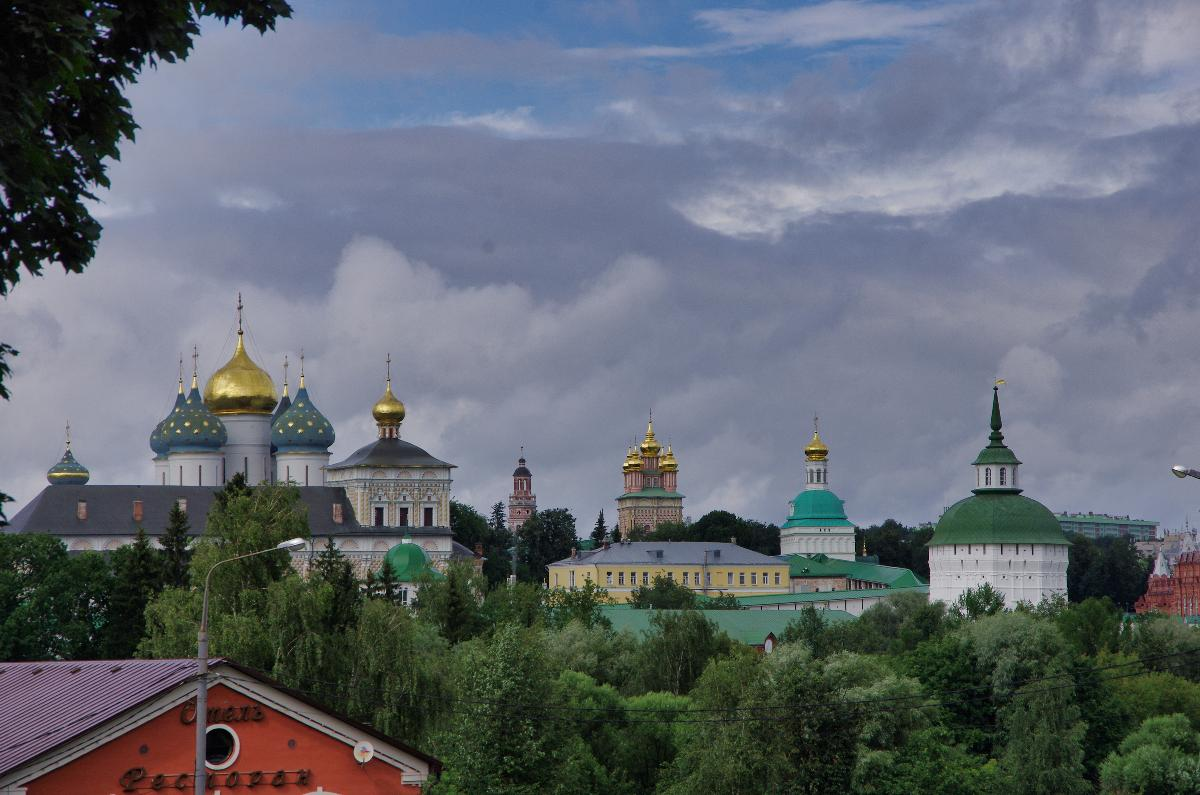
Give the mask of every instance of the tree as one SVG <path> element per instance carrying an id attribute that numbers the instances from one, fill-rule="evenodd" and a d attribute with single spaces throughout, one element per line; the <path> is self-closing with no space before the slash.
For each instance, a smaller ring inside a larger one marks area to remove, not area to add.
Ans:
<path id="1" fill-rule="evenodd" d="M 330 616 L 330 630 L 334 631 L 343 629 L 352 625 L 356 619 L 358 606 L 361 599 L 361 591 L 351 563 L 334 543 L 333 538 L 329 537 L 323 550 L 317 557 L 312 569 L 311 576 L 329 585 L 333 593 L 333 609 Z"/>
<path id="2" fill-rule="evenodd" d="M 398 595 L 397 591 L 398 585 L 395 569 L 390 560 L 385 557 L 378 571 L 372 576 L 372 585 L 368 592 L 371 597 L 391 602 L 397 601 Z"/>
<path id="3" fill-rule="evenodd" d="M 451 500 L 451 529 L 455 540 L 474 551 L 477 545 L 482 546 L 484 559 L 483 573 L 490 584 L 504 582 L 511 572 L 511 535 L 504 524 L 502 503 L 493 507 L 492 521 L 488 520 L 471 506 Z M 497 518 L 496 507 L 501 510 Z"/>
<path id="4" fill-rule="evenodd" d="M 611 603 L 607 590 L 589 580 L 581 587 L 571 589 L 557 588 L 545 590 L 544 602 L 548 623 L 553 627 L 561 627 L 573 621 L 588 627 L 597 626 L 612 626 L 603 613 L 601 607 Z"/>
<path id="5" fill-rule="evenodd" d="M 517 534 L 518 578 L 524 581 L 543 583 L 547 581 L 547 564 L 568 558 L 576 542 L 575 518 L 568 510 L 559 508 L 539 511 L 523 524 Z"/>
<path id="6" fill-rule="evenodd" d="M 1102 792 L 1117 795 L 1137 793 L 1154 793 L 1158 795 L 1181 795 L 1195 793 L 1200 779 L 1200 737 L 1184 715 L 1175 714 L 1146 719 L 1138 729 L 1122 741 L 1118 751 L 1113 753 L 1104 763 L 1101 770 Z"/>
<path id="7" fill-rule="evenodd" d="M 601 509 L 598 516 L 590 537 L 595 542 L 597 546 L 608 540 L 608 529 L 605 523 L 603 508 Z"/>
<path id="8" fill-rule="evenodd" d="M 1138 552 L 1134 540 L 1129 536 L 1107 537 L 1093 541 L 1085 537 L 1073 534 L 1069 537 L 1072 543 L 1068 568 L 1068 595 L 1071 601 L 1080 601 L 1092 597 L 1108 597 L 1122 610 L 1131 611 L 1136 600 L 1145 592 L 1151 568 L 1150 561 Z"/>
<path id="9" fill-rule="evenodd" d="M 720 510 L 710 512 L 691 524 L 675 523 L 663 523 L 658 525 L 647 535 L 646 540 L 665 541 L 689 541 L 728 542 L 732 539 L 740 546 L 769 555 L 779 555 L 779 527 L 739 517 L 729 512 Z"/>
<path id="10" fill-rule="evenodd" d="M 168 524 L 159 540 L 163 552 L 164 582 L 167 587 L 185 587 L 188 583 L 188 571 L 191 555 L 189 548 L 190 525 L 186 512 L 182 510 L 177 502 L 171 508 L 168 518 Z"/>
<path id="11" fill-rule="evenodd" d="M 651 630 L 643 640 L 640 658 L 640 683 L 642 691 L 664 691 L 676 694 L 687 694 L 710 660 L 727 654 L 733 649 L 733 641 L 713 622 L 697 611 L 655 612 L 650 618 Z"/>
<path id="12" fill-rule="evenodd" d="M 479 634 L 484 629 L 481 608 L 482 597 L 486 591 L 486 580 L 475 574 L 471 564 L 464 561 L 450 563 L 444 576 L 427 573 L 422 575 L 418 585 L 418 595 L 416 609 L 418 617 L 436 627 L 443 637 L 453 644 L 469 639 Z"/>
<path id="13" fill-rule="evenodd" d="M 1030 693 L 1018 692 L 1012 701 L 1002 712 L 1002 723 L 1006 740 L 1000 761 L 999 782 L 1001 791 L 1015 795 L 1082 795 L 1093 790 L 1085 777 L 1083 740 L 1086 728 L 1082 721 L 1070 687 L 1051 688 L 1044 685 L 1029 687 Z M 1064 672 L 1051 669 L 1050 674 Z"/>
<path id="14" fill-rule="evenodd" d="M 81 272 L 93 258 L 102 227 L 84 203 L 95 198 L 94 189 L 108 187 L 107 162 L 118 157 L 121 141 L 133 139 L 136 128 L 124 91 L 137 80 L 144 66 L 186 59 L 205 16 L 227 23 L 236 19 L 262 33 L 274 28 L 277 18 L 291 16 L 291 7 L 283 0 L 162 0 L 150 4 L 128 0 L 105 2 L 48 3 L 41 0 L 20 0 L 0 7 L 0 297 L 19 282 L 22 269 L 37 277 L 46 263 L 57 262 L 68 272 Z M 18 354 L 10 345 L 0 343 L 0 399 L 8 399 L 9 357 Z M 9 496 L 0 494 L 0 519 Z"/>
<path id="15" fill-rule="evenodd" d="M 112 552 L 113 587 L 109 597 L 109 606 L 101 654 L 107 659 L 123 659 L 132 656 L 145 632 L 145 609 L 150 600 L 164 587 L 164 563 L 162 553 L 152 547 L 143 528 L 139 527 L 134 542 Z"/>
<path id="16" fill-rule="evenodd" d="M 916 528 L 906 526 L 894 519 L 889 518 L 879 525 L 875 525 L 859 530 L 856 534 L 856 542 L 860 548 L 865 545 L 867 554 L 876 556 L 881 564 L 910 569 L 919 576 L 927 580 L 929 575 L 927 543 L 933 535 L 933 526 L 927 526 Z"/>
<path id="17" fill-rule="evenodd" d="M 633 589 L 630 593 L 628 604 L 635 609 L 691 609 L 696 607 L 696 598 L 694 593 L 688 588 L 660 575 L 656 575 L 650 586 L 639 586 Z"/>
<path id="18" fill-rule="evenodd" d="M 987 616 L 992 616 L 1004 610 L 1004 596 L 987 582 L 981 585 L 964 591 L 951 606 L 950 611 L 957 618 L 971 621 Z"/>
<path id="19" fill-rule="evenodd" d="M 505 515 L 505 507 L 503 501 L 497 501 L 492 507 L 489 520 L 490 525 L 494 531 L 499 532 L 507 531 L 507 523 Z"/>

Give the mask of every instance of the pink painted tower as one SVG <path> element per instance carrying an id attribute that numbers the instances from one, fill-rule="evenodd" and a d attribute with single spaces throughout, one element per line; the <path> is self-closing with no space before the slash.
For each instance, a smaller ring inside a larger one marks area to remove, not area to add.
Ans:
<path id="1" fill-rule="evenodd" d="M 618 499 L 618 526 L 624 539 L 631 531 L 637 533 L 648 532 L 661 523 L 683 521 L 682 506 L 683 496 L 677 492 L 678 464 L 670 445 L 664 449 L 655 437 L 652 416 L 648 423 L 645 437 L 638 447 L 630 447 L 622 467 L 625 491 Z"/>
<path id="2" fill-rule="evenodd" d="M 510 496 L 508 510 L 508 527 L 510 531 L 517 531 L 536 511 L 536 497 L 532 490 L 532 475 L 526 464 L 522 448 L 517 467 L 513 472 L 513 490 Z"/>

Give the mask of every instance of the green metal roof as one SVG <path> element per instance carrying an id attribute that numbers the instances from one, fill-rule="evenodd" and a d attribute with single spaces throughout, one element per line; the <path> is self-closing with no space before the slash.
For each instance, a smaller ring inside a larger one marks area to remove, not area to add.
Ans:
<path id="1" fill-rule="evenodd" d="M 846 517 L 843 501 L 832 492 L 826 489 L 812 489 L 800 492 L 791 502 L 792 512 L 781 528 L 798 527 L 817 527 L 854 526 Z"/>
<path id="2" fill-rule="evenodd" d="M 796 554 L 780 557 L 790 564 L 790 577 L 840 577 L 884 584 L 891 588 L 904 588 L 924 585 L 920 578 L 909 569 L 864 562 L 843 560 L 820 554 L 809 556 Z"/>
<path id="3" fill-rule="evenodd" d="M 989 443 L 979 454 L 973 464 L 1004 464 L 1015 465 L 1021 463 L 1010 449 L 1004 444 L 1002 430 L 1002 423 L 998 400 L 998 386 L 994 386 L 993 403 L 990 423 L 991 431 L 989 438 Z"/>
<path id="4" fill-rule="evenodd" d="M 386 554 L 385 559 L 391 564 L 395 581 L 407 583 L 416 581 L 422 574 L 431 573 L 436 580 L 444 577 L 430 566 L 428 557 L 423 549 L 418 545 L 410 540 L 394 545 Z"/>
<path id="5" fill-rule="evenodd" d="M 761 645 L 769 633 L 779 639 L 790 623 L 798 619 L 798 614 L 794 611 L 726 610 L 698 610 L 697 612 L 713 622 L 733 639 L 747 645 Z M 603 614 L 612 624 L 614 630 L 621 631 L 626 630 L 640 634 L 652 632 L 651 617 L 657 613 L 676 614 L 689 611 L 673 610 L 622 609 L 610 606 L 600 607 Z M 829 622 L 841 622 L 853 620 L 853 616 L 842 610 L 820 610 L 822 616 Z"/>
<path id="6" fill-rule="evenodd" d="M 668 491 L 659 487 L 650 487 L 637 492 L 628 492 L 622 495 L 617 499 L 638 498 L 672 498 L 681 499 L 685 496 L 675 491 Z"/>
<path id="7" fill-rule="evenodd" d="M 1009 492 L 988 492 L 984 491 L 959 501 L 946 510 L 938 522 L 928 546 L 982 543 L 1021 543 L 1063 545 L 1069 544 L 1057 519 L 1045 506 L 1025 496 Z"/>
<path id="8" fill-rule="evenodd" d="M 929 590 L 927 584 L 909 587 L 880 589 L 868 589 L 814 592 L 737 597 L 738 603 L 749 606 L 756 605 L 807 603 L 848 599 L 871 598 L 885 598 L 896 593 L 916 593 L 927 594 Z"/>

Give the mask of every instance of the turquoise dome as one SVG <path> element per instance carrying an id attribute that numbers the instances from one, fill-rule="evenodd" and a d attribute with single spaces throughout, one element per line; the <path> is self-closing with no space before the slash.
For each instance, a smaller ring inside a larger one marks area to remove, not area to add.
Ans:
<path id="1" fill-rule="evenodd" d="M 959 501 L 946 510 L 938 522 L 929 546 L 954 544 L 1013 543 L 1064 545 L 1069 544 L 1055 515 L 1038 501 L 1010 491 L 980 493 Z"/>
<path id="2" fill-rule="evenodd" d="M 155 454 L 155 460 L 165 458 L 170 448 L 170 442 L 165 433 L 166 425 L 173 415 L 185 406 L 185 398 L 181 381 L 172 411 L 162 420 L 156 426 L 152 432 L 149 441 L 150 447 Z"/>
<path id="3" fill-rule="evenodd" d="M 47 481 L 53 485 L 82 485 L 87 483 L 91 477 L 88 470 L 74 458 L 69 445 L 61 459 L 47 471 Z"/>
<path id="4" fill-rule="evenodd" d="M 392 547 L 385 555 L 385 561 L 390 564 L 396 582 L 412 582 L 418 579 L 423 574 L 430 573 L 436 578 L 441 578 L 440 574 L 431 568 L 428 557 L 423 549 L 406 537 L 405 541 Z"/>
<path id="5" fill-rule="evenodd" d="M 205 405 L 194 377 L 191 389 L 182 403 L 178 403 L 172 413 L 164 422 L 164 435 L 169 445 L 169 453 L 191 450 L 217 450 L 225 444 L 227 439 L 227 431 L 220 419 Z"/>
<path id="6" fill-rule="evenodd" d="M 288 409 L 272 425 L 272 442 L 280 453 L 303 451 L 326 451 L 335 441 L 334 429 L 326 417 L 313 405 L 306 388 L 302 385 Z"/>
<path id="7" fill-rule="evenodd" d="M 792 501 L 792 513 L 782 527 L 820 527 L 853 526 L 846 516 L 843 501 L 832 492 L 826 489 L 811 489 L 800 492 Z"/>

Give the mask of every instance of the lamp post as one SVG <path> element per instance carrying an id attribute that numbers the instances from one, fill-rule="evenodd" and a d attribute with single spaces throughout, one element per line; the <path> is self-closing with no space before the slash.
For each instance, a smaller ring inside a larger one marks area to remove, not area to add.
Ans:
<path id="1" fill-rule="evenodd" d="M 1174 465 L 1172 468 L 1172 473 L 1179 478 L 1191 477 L 1200 479 L 1200 470 L 1190 468 L 1179 465 Z"/>
<path id="2" fill-rule="evenodd" d="M 282 542 L 271 548 L 232 557 L 217 562 L 209 569 L 205 578 L 202 602 L 202 613 L 198 633 L 197 661 L 198 665 L 198 681 L 196 703 L 196 752 L 193 788 L 195 795 L 201 795 L 205 792 L 206 778 L 207 689 L 208 659 L 208 648 L 207 627 L 209 587 L 213 571 L 222 564 L 279 550 L 290 550 L 299 548 L 305 544 L 304 538 L 294 538 Z"/>

